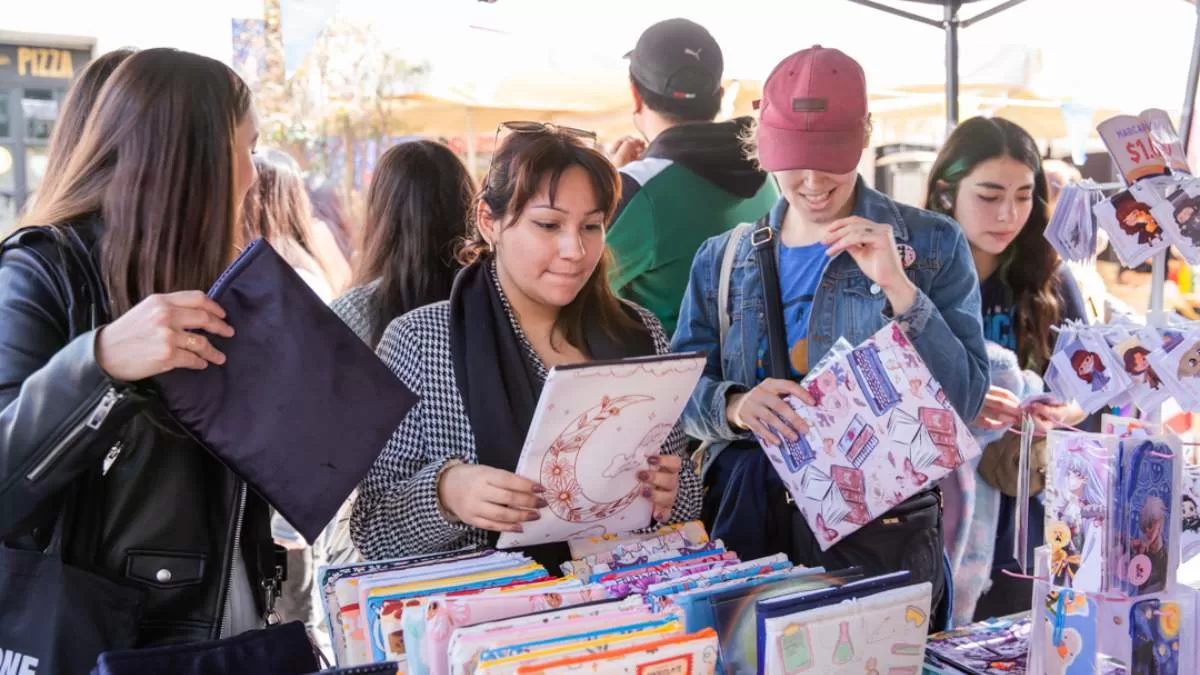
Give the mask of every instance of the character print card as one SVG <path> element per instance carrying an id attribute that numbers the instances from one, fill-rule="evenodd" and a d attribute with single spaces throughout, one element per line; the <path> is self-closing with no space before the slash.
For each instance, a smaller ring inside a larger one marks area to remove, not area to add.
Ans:
<path id="1" fill-rule="evenodd" d="M 1115 344 L 1113 348 L 1125 372 L 1133 383 L 1132 388 L 1128 390 L 1130 400 L 1143 411 L 1156 410 L 1171 397 L 1171 392 L 1149 361 L 1150 354 L 1160 346 L 1157 339 L 1153 342 L 1147 343 L 1139 336 L 1126 334 L 1125 339 Z"/>
<path id="2" fill-rule="evenodd" d="M 1095 205 L 1094 212 L 1098 226 L 1106 231 L 1110 238 L 1111 245 L 1123 264 L 1129 267 L 1136 267 L 1168 247 L 1172 242 L 1166 235 L 1163 227 L 1151 212 L 1164 200 L 1158 188 L 1149 182 L 1138 183 Z"/>
<path id="3" fill-rule="evenodd" d="M 1200 265 L 1200 179 L 1189 177 L 1170 190 L 1165 199 L 1153 207 L 1152 214 L 1156 221 L 1161 224 L 1171 242 L 1188 262 L 1193 265 Z"/>
<path id="4" fill-rule="evenodd" d="M 652 505 L 637 475 L 650 468 L 648 458 L 661 453 L 701 375 L 705 361 L 704 354 L 688 353 L 555 367 L 549 373 L 540 396 L 515 472 L 545 487 L 546 506 L 539 510 L 540 519 L 524 522 L 522 533 L 502 532 L 495 547 L 505 549 L 639 530 L 651 525 Z"/>
<path id="5" fill-rule="evenodd" d="M 1040 643 L 1041 651 L 1039 658 L 1045 675 L 1095 675 L 1097 664 L 1097 624 L 1098 610 L 1096 602 L 1084 593 L 1070 589 L 1056 588 L 1052 586 L 1045 596 L 1040 629 L 1043 633 L 1035 644 Z"/>
<path id="6" fill-rule="evenodd" d="M 1050 431 L 1047 440 L 1049 458 L 1044 499 L 1046 543 L 1050 550 L 1050 578 L 1054 585 L 1090 593 L 1106 591 L 1106 543 L 1110 540 L 1108 514 L 1113 495 L 1113 485 L 1116 467 L 1117 440 L 1110 436 L 1074 432 Z"/>
<path id="7" fill-rule="evenodd" d="M 1200 465 L 1187 461 L 1184 466 L 1180 508 L 1181 514 L 1181 576 L 1186 576 L 1185 582 L 1190 584 L 1193 578 L 1200 582 Z"/>
<path id="8" fill-rule="evenodd" d="M 1134 604 L 1130 611 L 1129 629 L 1132 640 L 1130 672 L 1136 674 L 1179 675 L 1180 670 L 1182 613 L 1180 603 L 1156 598 L 1142 600 Z"/>
<path id="9" fill-rule="evenodd" d="M 1200 332 L 1172 328 L 1159 331 L 1147 328 L 1139 334 L 1143 336 L 1144 344 L 1149 336 L 1158 333 L 1162 346 L 1151 353 L 1147 359 L 1159 379 L 1184 411 L 1200 407 Z"/>
<path id="10" fill-rule="evenodd" d="M 1086 412 L 1093 413 L 1132 387 L 1132 382 L 1106 341 L 1094 331 L 1080 330 L 1072 326 L 1063 326 L 1051 362 L 1057 374 L 1051 382 L 1052 388 L 1062 388 L 1054 392 L 1065 400 L 1075 400 Z"/>
<path id="11" fill-rule="evenodd" d="M 823 551 L 907 498 L 938 483 L 946 475 L 980 454 L 979 446 L 902 330 L 893 321 L 859 346 L 813 370 L 801 383 L 812 395 L 817 405 L 810 408 L 791 398 L 786 399 L 811 428 L 800 440 L 779 446 L 758 439 L 816 536 Z"/>
<path id="12" fill-rule="evenodd" d="M 1117 534 L 1117 544 L 1109 555 L 1120 556 L 1112 565 L 1115 580 L 1121 584 L 1111 586 L 1132 597 L 1162 592 L 1170 586 L 1178 565 L 1178 543 L 1171 540 L 1181 529 L 1179 498 L 1182 479 L 1182 465 L 1178 438 L 1171 434 L 1148 439 L 1129 439 L 1120 442 L 1119 454 L 1121 467 L 1115 516 L 1121 520 L 1113 525 Z"/>

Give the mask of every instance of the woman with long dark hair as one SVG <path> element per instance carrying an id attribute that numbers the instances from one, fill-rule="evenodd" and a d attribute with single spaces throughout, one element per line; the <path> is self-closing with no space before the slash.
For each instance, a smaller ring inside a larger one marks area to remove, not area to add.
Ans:
<path id="1" fill-rule="evenodd" d="M 669 344 L 658 320 L 648 311 L 617 299 L 607 284 L 605 230 L 618 204 L 620 181 L 615 167 L 577 132 L 522 123 L 501 143 L 477 204 L 476 227 L 459 255 L 465 267 L 456 280 L 449 300 L 416 309 L 390 323 L 377 350 L 384 362 L 421 398 L 384 449 L 360 488 L 350 525 L 354 543 L 371 560 L 496 542 L 499 531 L 517 532 L 547 504 L 538 485 L 513 473 L 549 368 L 565 364 L 667 353 Z M 685 455 L 686 440 L 677 425 L 658 454 L 640 471 L 644 497 L 652 501 L 659 522 L 691 520 L 699 514 L 699 483 Z M 529 555 L 555 573 L 570 555 L 564 543 L 529 548 Z"/>
<path id="2" fill-rule="evenodd" d="M 0 259 L 0 539 L 9 547 L 39 552 L 46 547 L 61 509 L 74 525 L 62 546 L 68 563 L 136 591 L 143 598 L 135 643 L 142 646 L 213 639 L 263 625 L 270 588 L 277 588 L 267 504 L 162 412 L 148 379 L 170 370 L 220 367 L 226 360 L 204 335 L 234 336 L 221 308 L 204 295 L 236 255 L 242 240 L 238 211 L 256 176 L 252 157 L 258 133 L 249 89 L 231 69 L 216 60 L 172 49 L 148 49 L 128 57 L 105 86 L 57 185 L 40 196 L 25 228 L 5 243 Z"/>
<path id="3" fill-rule="evenodd" d="M 394 146 L 384 153 L 377 164 L 368 193 L 362 252 L 357 264 L 356 287 L 333 303 L 333 308 L 362 339 L 372 346 L 377 345 L 389 323 L 394 319 L 416 308 L 447 299 L 455 276 L 460 266 L 455 257 L 456 246 L 466 237 L 475 188 L 466 167 L 449 148 L 438 142 L 422 140 Z"/>
<path id="4" fill-rule="evenodd" d="M 1037 377 L 1045 372 L 1055 343 L 1051 328 L 1065 319 L 1087 320 L 1083 300 L 1070 273 L 1044 235 L 1047 222 L 1047 183 L 1036 142 L 1023 128 L 1005 119 L 976 117 L 962 122 L 947 140 L 930 170 L 926 207 L 957 219 L 969 244 L 980 286 L 984 339 L 1014 353 L 1019 367 Z M 998 494 L 983 478 L 960 477 L 943 482 L 946 506 L 944 521 L 951 547 L 966 546 L 968 540 L 995 543 L 994 551 L 973 549 L 965 556 L 974 560 L 956 576 L 956 600 L 961 618 L 979 598 L 978 615 L 997 616 L 1029 608 L 1028 585 L 1015 591 L 1013 584 L 1022 584 L 999 572 L 1003 569 L 1019 570 L 1011 553 L 1014 528 L 1015 499 Z M 1019 396 L 1004 388 L 992 385 L 973 426 L 986 432 L 999 432 L 1017 423 L 1021 416 Z M 1031 411 L 1043 430 L 1062 422 L 1076 424 L 1085 417 L 1076 406 L 1035 405 Z M 1033 544 L 1040 545 L 1042 517 L 1038 500 L 1032 501 Z M 992 590 L 980 600 L 988 575 L 987 562 L 994 569 Z M 986 536 L 968 536 L 967 531 L 985 529 Z M 974 493 L 967 489 L 967 482 L 975 483 Z M 984 557 L 984 570 L 976 569 Z"/>
<path id="5" fill-rule="evenodd" d="M 37 194 L 44 194 L 54 191 L 61 179 L 72 151 L 80 142 L 85 123 L 97 101 L 101 90 L 118 66 L 137 51 L 131 47 L 110 51 L 90 62 L 71 85 L 50 138 L 46 167 Z"/>

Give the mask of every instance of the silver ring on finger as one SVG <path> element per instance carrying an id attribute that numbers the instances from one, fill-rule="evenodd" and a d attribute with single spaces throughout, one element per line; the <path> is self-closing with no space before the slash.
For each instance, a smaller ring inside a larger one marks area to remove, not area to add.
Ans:
<path id="1" fill-rule="evenodd" d="M 199 343 L 199 339 L 194 335 L 188 335 L 186 339 L 185 344 L 186 349 L 193 351 L 197 348 Z"/>

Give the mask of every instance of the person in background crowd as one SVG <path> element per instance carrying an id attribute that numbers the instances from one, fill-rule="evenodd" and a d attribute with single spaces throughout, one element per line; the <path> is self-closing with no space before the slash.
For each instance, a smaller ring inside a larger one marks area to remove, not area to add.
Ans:
<path id="1" fill-rule="evenodd" d="M 79 144 L 85 124 L 99 96 L 101 90 L 118 66 L 137 51 L 130 47 L 107 52 L 89 63 L 73 82 L 64 101 L 50 138 L 46 165 L 39 188 L 26 207 L 26 211 L 31 210 L 37 194 L 53 192 L 57 189 L 72 151 Z"/>
<path id="2" fill-rule="evenodd" d="M 336 244 L 336 249 L 330 247 L 328 251 L 322 249 L 320 256 L 332 271 L 334 289 L 336 294 L 340 294 L 349 288 L 353 275 L 353 268 L 358 252 L 360 233 L 336 188 L 331 182 L 309 180 L 307 185 L 308 193 L 316 224 L 322 225 Z M 334 255 L 335 250 L 340 255 Z"/>
<path id="3" fill-rule="evenodd" d="M 910 569 L 915 581 L 931 581 L 935 608 L 943 595 L 944 579 L 939 494 L 932 485 L 824 551 L 753 436 L 773 443 L 797 440 L 809 427 L 781 397 L 792 394 L 802 405 L 815 406 L 813 396 L 798 383 L 841 337 L 857 345 L 894 320 L 913 343 L 955 409 L 967 420 L 977 415 L 987 387 L 985 352 L 979 314 L 979 292 L 969 249 L 958 227 L 944 216 L 900 204 L 867 186 L 855 170 L 871 135 L 865 78 L 859 63 L 840 51 L 817 46 L 792 54 L 775 67 L 765 85 L 758 126 L 747 147 L 763 169 L 771 172 L 783 195 L 758 227 L 768 227 L 769 235 L 720 235 L 704 243 L 697 254 L 672 346 L 674 350 L 708 352 L 707 367 L 684 413 L 685 430 L 693 437 L 712 443 L 705 462 L 706 514 L 713 514 L 712 534 L 745 559 L 784 551 L 795 563 L 837 569 L 860 565 L 870 575 Z M 727 302 L 731 325 L 723 340 L 719 327 L 718 280 L 727 246 L 736 246 Z M 777 247 L 779 288 L 764 288 L 752 242 L 765 240 Z M 771 353 L 763 314 L 767 293 L 778 294 L 784 315 L 765 319 L 784 328 L 786 353 Z M 787 379 L 769 378 L 770 364 L 791 374 Z"/>
<path id="4" fill-rule="evenodd" d="M 160 410 L 147 379 L 171 370 L 221 367 L 225 360 L 204 335 L 235 336 L 221 309 L 204 294 L 236 256 L 240 244 L 239 209 L 256 176 L 252 158 L 258 134 L 250 91 L 230 67 L 210 58 L 171 49 L 147 49 L 127 57 L 104 88 L 57 185 L 40 196 L 26 223 L 51 226 L 20 230 L 0 254 L 0 486 L 0 537 L 6 546 L 40 551 L 46 546 L 64 495 L 91 496 L 76 502 L 79 522 L 64 545 L 71 563 L 144 594 L 137 644 L 145 646 L 208 640 L 263 626 L 269 588 L 278 588 L 267 504 Z M 75 438 L 34 483 L 24 479 L 25 468 L 44 461 L 70 424 Z M 93 293 L 63 293 L 64 279 L 93 279 Z"/>
<path id="5" fill-rule="evenodd" d="M 438 142 L 423 140 L 396 145 L 384 153 L 376 167 L 367 196 L 363 253 L 357 268 L 357 286 L 335 301 L 331 308 L 368 344 L 374 348 L 392 320 L 423 306 L 448 299 L 459 264 L 455 256 L 456 249 L 466 237 L 476 190 L 464 164 L 447 146 Z M 327 564 L 340 564 L 360 558 L 350 537 L 349 522 L 355 497 L 351 496 L 316 545 L 322 548 Z"/>
<path id="6" fill-rule="evenodd" d="M 460 266 L 455 258 L 456 248 L 467 235 L 475 189 L 465 165 L 449 148 L 438 142 L 423 140 L 399 144 L 385 152 L 376 166 L 368 193 L 362 252 L 356 264 L 356 286 L 332 304 L 333 309 L 368 345 L 376 346 L 392 320 L 416 308 L 447 299 Z"/>
<path id="7" fill-rule="evenodd" d="M 258 177 L 255 187 L 248 194 L 243 211 L 243 220 L 248 241 L 260 238 L 266 240 L 324 302 L 329 303 L 334 299 L 330 276 L 314 254 L 315 227 L 311 215 L 312 211 L 298 166 L 290 156 L 278 150 L 263 150 L 254 159 Z"/>
<path id="8" fill-rule="evenodd" d="M 1024 129 L 1006 119 L 977 117 L 962 122 L 947 140 L 930 170 L 926 207 L 953 217 L 960 225 L 970 247 L 982 299 L 982 320 L 985 339 L 1015 354 L 1017 364 L 1040 380 L 1050 360 L 1054 342 L 1052 327 L 1066 319 L 1087 321 L 1087 314 L 1074 278 L 1043 234 L 1048 221 L 1047 184 L 1036 142 Z M 999 493 L 998 488 L 977 477 L 973 468 L 964 468 L 943 483 L 948 547 L 957 559 L 965 556 L 969 562 L 956 573 L 955 596 L 960 620 L 969 621 L 972 608 L 981 617 L 1000 616 L 1029 609 L 1030 583 L 1009 577 L 1002 570 L 1021 571 L 1012 555 L 1016 499 Z M 992 385 L 972 426 L 989 432 L 1006 430 L 1021 420 L 1020 399 L 1013 391 Z M 1077 406 L 1035 404 L 1031 410 L 1042 431 L 1063 423 L 1078 424 L 1086 417 Z M 1031 548 L 1042 544 L 1042 514 L 1039 500 L 1031 499 Z M 992 588 L 984 594 L 989 574 Z M 990 446 L 985 452 L 1000 451 Z"/>
<path id="9" fill-rule="evenodd" d="M 390 323 L 378 348 L 379 357 L 420 397 L 359 488 L 350 528 L 355 545 L 371 560 L 495 543 L 499 531 L 518 532 L 547 505 L 544 488 L 514 472 L 548 369 L 565 364 L 666 353 L 669 347 L 660 323 L 648 311 L 615 298 L 606 282 L 605 230 L 616 207 L 620 186 L 617 171 L 594 146 L 594 134 L 531 123 L 509 123 L 478 200 L 473 235 L 459 253 L 465 269 L 457 277 L 449 300 L 417 309 Z M 685 454 L 686 440 L 678 424 L 658 454 L 638 474 L 657 522 L 693 520 L 699 513 L 701 488 Z M 565 543 L 531 547 L 525 551 L 554 574 L 570 556 Z"/>
<path id="10" fill-rule="evenodd" d="M 685 19 L 670 19 L 647 28 L 629 55 L 634 125 L 650 146 L 635 138 L 620 139 L 610 151 L 621 171 L 622 197 L 606 241 L 616 261 L 610 278 L 614 292 L 651 310 L 661 320 L 668 334 L 673 333 L 694 254 L 704 240 L 764 215 L 779 195 L 774 183 L 743 155 L 740 138 L 754 121 L 749 117 L 718 123 L 713 121 L 721 108 L 723 59 L 720 47 L 705 28 Z"/>

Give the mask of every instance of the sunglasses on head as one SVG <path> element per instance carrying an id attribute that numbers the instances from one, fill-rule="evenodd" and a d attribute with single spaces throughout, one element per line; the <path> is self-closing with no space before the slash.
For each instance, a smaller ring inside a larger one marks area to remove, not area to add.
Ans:
<path id="1" fill-rule="evenodd" d="M 487 185 L 490 181 L 492 176 L 499 147 L 502 139 L 510 134 L 547 133 L 552 134 L 560 134 L 583 141 L 593 149 L 599 149 L 598 137 L 595 132 L 556 124 L 533 121 L 507 121 L 498 125 L 488 172 L 483 183 Z"/>
<path id="2" fill-rule="evenodd" d="M 598 138 L 595 132 L 556 124 L 533 121 L 508 121 L 502 123 L 498 126 L 496 139 L 498 148 L 500 138 L 506 133 L 540 133 L 561 134 L 586 141 L 594 147 L 598 145 Z"/>

